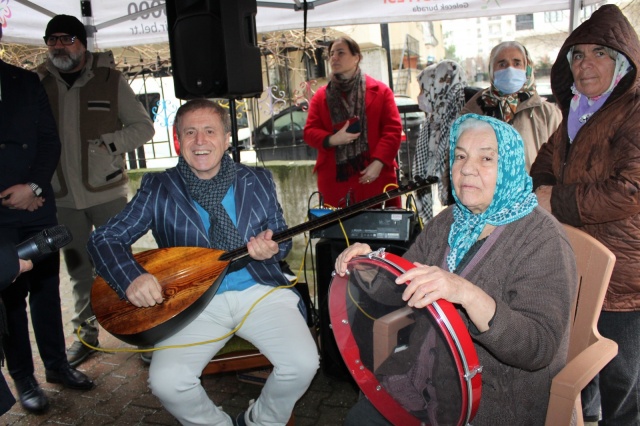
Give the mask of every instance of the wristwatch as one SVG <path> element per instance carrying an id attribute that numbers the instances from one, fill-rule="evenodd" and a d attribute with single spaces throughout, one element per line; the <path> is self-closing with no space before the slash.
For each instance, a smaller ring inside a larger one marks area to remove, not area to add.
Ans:
<path id="1" fill-rule="evenodd" d="M 42 188 L 37 185 L 38 184 L 32 183 L 28 183 L 29 186 L 33 192 L 36 197 L 37 197 L 41 196 L 42 192 Z"/>

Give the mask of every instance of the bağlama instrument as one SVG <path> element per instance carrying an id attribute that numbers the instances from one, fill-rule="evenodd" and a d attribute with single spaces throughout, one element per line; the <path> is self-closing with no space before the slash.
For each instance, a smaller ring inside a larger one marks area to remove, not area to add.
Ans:
<path id="1" fill-rule="evenodd" d="M 148 272 L 155 276 L 161 285 L 164 299 L 163 303 L 150 307 L 137 307 L 131 304 L 125 299 L 121 299 L 102 277 L 97 277 L 94 281 L 91 292 L 91 304 L 98 323 L 108 332 L 126 343 L 139 346 L 152 345 L 174 333 L 190 322 L 204 309 L 216 292 L 231 263 L 248 255 L 247 247 L 243 246 L 227 252 L 211 248 L 193 247 L 173 247 L 153 249 L 133 255 L 135 260 Z M 434 176 L 423 179 L 415 176 L 415 181 L 355 204 L 322 216 L 273 235 L 272 239 L 278 243 L 286 241 L 299 234 L 319 228 L 337 220 L 351 216 L 360 211 L 412 191 L 428 187 L 438 181 Z"/>

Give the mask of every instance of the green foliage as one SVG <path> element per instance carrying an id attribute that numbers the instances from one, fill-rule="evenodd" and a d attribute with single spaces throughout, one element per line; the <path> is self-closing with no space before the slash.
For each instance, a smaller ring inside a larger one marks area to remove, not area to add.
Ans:
<path id="1" fill-rule="evenodd" d="M 460 59 L 457 57 L 456 53 L 456 49 L 455 45 L 451 45 L 445 48 L 445 59 L 447 59 L 455 61 L 459 63 L 461 63 Z"/>

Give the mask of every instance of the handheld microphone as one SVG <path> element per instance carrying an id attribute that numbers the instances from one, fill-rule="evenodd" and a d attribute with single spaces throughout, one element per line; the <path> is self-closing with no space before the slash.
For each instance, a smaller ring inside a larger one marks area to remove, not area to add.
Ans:
<path id="1" fill-rule="evenodd" d="M 68 228 L 64 225 L 58 225 L 51 228 L 46 229 L 17 245 L 16 247 L 19 258 L 25 260 L 31 260 L 41 256 L 55 252 L 72 241 L 72 236 Z"/>

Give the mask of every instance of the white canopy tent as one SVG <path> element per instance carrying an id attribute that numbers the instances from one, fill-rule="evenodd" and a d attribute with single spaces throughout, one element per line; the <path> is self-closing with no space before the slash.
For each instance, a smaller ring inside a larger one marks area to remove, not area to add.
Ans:
<path id="1" fill-rule="evenodd" d="M 66 14 L 76 16 L 89 26 L 95 28 L 95 34 L 89 34 L 89 47 L 107 48 L 164 42 L 168 41 L 168 28 L 164 0 L 7 0 L 0 3 L 0 23 L 3 27 L 4 42 L 39 45 L 43 43 L 42 38 L 47 23 L 55 14 Z M 597 0 L 539 0 L 535 2 L 523 0 L 307 0 L 307 27 L 323 27 L 361 24 L 459 19 L 473 17 L 531 13 L 535 12 L 570 9 L 573 23 L 576 21 L 580 7 L 597 3 Z M 293 29 L 302 29 L 304 25 L 304 0 L 272 0 L 263 2 L 257 1 L 258 9 L 256 20 L 258 33 Z"/>

